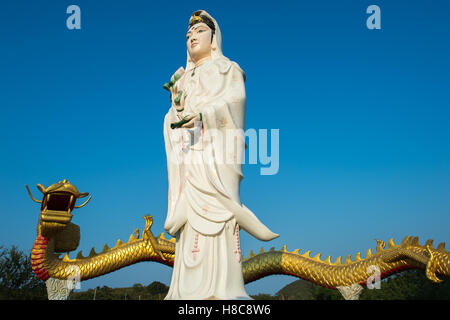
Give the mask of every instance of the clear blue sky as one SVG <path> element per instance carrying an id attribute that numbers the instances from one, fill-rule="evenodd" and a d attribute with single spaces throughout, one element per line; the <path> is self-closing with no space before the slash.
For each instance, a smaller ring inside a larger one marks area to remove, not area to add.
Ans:
<path id="1" fill-rule="evenodd" d="M 39 211 L 38 205 L 29 199 L 24 185 L 28 183 L 37 197 L 36 183 L 47 186 L 66 177 L 83 192 L 90 192 L 94 197 L 89 205 L 75 212 L 73 222 L 81 226 L 82 236 L 80 247 L 86 255 L 93 246 L 99 251 L 105 242 L 112 247 L 118 238 L 126 240 L 135 227 L 143 228 L 143 214 L 153 214 L 155 221 L 154 234 L 162 233 L 167 207 L 167 172 L 162 130 L 163 118 L 169 107 L 169 99 L 161 84 L 186 61 L 185 32 L 190 14 L 198 9 L 205 9 L 216 18 L 222 29 L 224 55 L 239 63 L 247 75 L 247 128 L 280 129 L 280 168 L 277 175 L 260 176 L 261 165 L 245 165 L 241 194 L 242 202 L 281 237 L 267 244 L 242 234 L 242 244 L 245 255 L 252 249 L 288 246 L 289 251 L 298 248 L 335 257 L 375 248 L 375 238 L 400 241 L 405 235 L 418 235 L 422 241 L 432 237 L 437 242 L 450 240 L 450 30 L 448 1 L 193 1 L 42 1 L 3 1 L 0 8 L 0 128 L 1 146 L 0 169 L 0 244 L 7 246 L 14 244 L 29 252 L 33 243 Z M 82 284 L 82 290 L 104 284 L 113 287 L 147 284 L 156 280 L 169 284 L 172 269 L 155 263 L 142 263 Z M 273 276 L 246 286 L 250 293 L 273 293 L 296 278 L 286 276 Z M 71 4 L 80 5 L 82 30 L 67 30 L 65 9 Z M 368 30 L 366 9 L 371 3 L 381 7 L 381 30 Z"/>

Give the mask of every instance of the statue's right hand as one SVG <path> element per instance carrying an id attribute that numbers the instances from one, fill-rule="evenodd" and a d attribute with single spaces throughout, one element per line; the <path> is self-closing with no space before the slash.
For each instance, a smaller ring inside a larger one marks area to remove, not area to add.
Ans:
<path id="1" fill-rule="evenodd" d="M 179 92 L 175 90 L 174 90 L 172 91 L 171 92 L 171 97 L 172 107 L 175 109 L 177 116 L 180 120 L 182 119 L 184 114 L 185 102 L 186 94 L 181 91 L 180 90 L 181 96 L 181 97 L 178 104 L 175 103 L 175 99 L 179 94 Z"/>
<path id="2" fill-rule="evenodd" d="M 171 86 L 170 89 L 170 98 L 173 106 L 174 104 L 175 106 L 174 100 L 177 95 L 178 90 L 177 89 L 175 86 Z"/>

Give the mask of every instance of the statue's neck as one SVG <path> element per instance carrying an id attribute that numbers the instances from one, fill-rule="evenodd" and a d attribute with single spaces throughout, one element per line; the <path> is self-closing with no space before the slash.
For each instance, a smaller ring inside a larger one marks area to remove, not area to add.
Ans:
<path id="1" fill-rule="evenodd" d="M 209 56 L 207 56 L 195 62 L 195 68 L 196 68 L 205 62 L 211 59 L 211 58 L 210 54 Z"/>

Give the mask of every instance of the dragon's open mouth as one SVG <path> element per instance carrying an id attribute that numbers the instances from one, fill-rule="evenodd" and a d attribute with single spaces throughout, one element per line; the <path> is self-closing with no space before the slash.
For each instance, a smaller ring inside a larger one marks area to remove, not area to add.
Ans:
<path id="1" fill-rule="evenodd" d="M 42 220 L 46 222 L 56 222 L 65 224 L 70 222 L 73 216 L 70 212 L 72 211 L 74 204 L 74 196 L 70 193 L 64 192 L 48 193 L 44 199 L 43 206 L 41 213 Z"/>

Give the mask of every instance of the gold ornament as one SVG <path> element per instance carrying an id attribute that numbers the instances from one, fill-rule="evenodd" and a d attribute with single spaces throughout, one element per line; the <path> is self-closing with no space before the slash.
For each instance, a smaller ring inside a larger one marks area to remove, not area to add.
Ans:
<path id="1" fill-rule="evenodd" d="M 192 15 L 189 21 L 189 26 L 190 26 L 195 23 L 198 22 L 203 22 L 203 19 L 198 15 Z"/>

